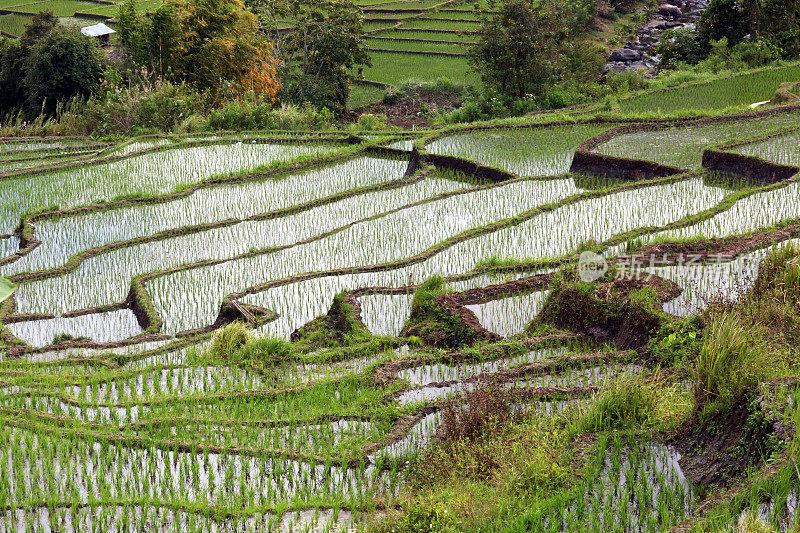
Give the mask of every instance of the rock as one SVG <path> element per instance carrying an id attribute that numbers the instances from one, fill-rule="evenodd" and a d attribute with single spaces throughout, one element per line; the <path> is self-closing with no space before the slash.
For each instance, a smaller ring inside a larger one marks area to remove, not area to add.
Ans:
<path id="1" fill-rule="evenodd" d="M 681 17 L 682 13 L 681 9 L 675 5 L 667 4 L 663 4 L 658 7 L 658 11 L 660 14 L 670 18 L 673 20 L 676 20 Z"/>
<path id="2" fill-rule="evenodd" d="M 632 70 L 636 71 L 641 70 L 649 70 L 649 68 L 647 64 L 642 61 L 636 61 L 627 64 L 627 70 Z"/>
<path id="3" fill-rule="evenodd" d="M 621 48 L 611 52 L 610 57 L 610 62 L 630 62 L 639 60 L 641 57 L 641 53 L 637 51 L 626 48 Z"/>

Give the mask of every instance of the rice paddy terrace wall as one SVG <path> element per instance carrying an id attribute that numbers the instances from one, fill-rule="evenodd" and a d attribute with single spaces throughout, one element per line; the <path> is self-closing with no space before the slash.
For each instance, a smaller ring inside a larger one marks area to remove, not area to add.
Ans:
<path id="1" fill-rule="evenodd" d="M 797 122 L 798 105 L 792 105 L 748 113 L 699 119 L 667 120 L 645 123 L 626 124 L 604 132 L 597 136 L 587 140 L 577 148 L 569 171 L 576 173 L 583 173 L 623 179 L 642 179 L 679 174 L 689 168 L 692 162 L 678 159 L 682 166 L 667 165 L 660 162 L 626 158 L 604 153 L 598 153 L 598 149 L 620 138 L 625 137 L 644 139 L 648 132 L 657 133 L 672 130 L 677 132 L 668 140 L 679 145 L 686 141 L 681 139 L 683 132 L 688 136 L 691 128 L 699 129 L 724 124 L 751 124 L 765 119 L 767 129 Z M 721 137 L 722 142 L 710 142 L 703 137 L 699 146 L 690 148 L 702 153 L 701 166 L 709 170 L 725 172 L 764 183 L 769 183 L 790 178 L 797 172 L 795 167 L 773 163 L 756 157 L 748 157 L 712 149 L 716 145 L 731 144 Z M 670 150 L 670 146 L 660 143 L 653 145 L 646 142 L 642 149 Z M 736 131 L 733 135 L 742 135 L 742 132 Z M 657 142 L 668 139 L 652 139 Z"/>
<path id="2" fill-rule="evenodd" d="M 618 181 L 581 179 L 569 173 L 576 150 L 591 140 L 692 125 L 685 121 L 641 124 L 604 119 L 537 123 L 511 127 L 449 128 L 416 141 L 408 135 L 390 137 L 310 132 L 304 135 L 223 134 L 219 140 L 205 137 L 143 138 L 113 146 L 86 140 L 0 140 L 0 273 L 20 285 L 14 297 L 0 305 L 3 359 L 0 363 L 1 527 L 112 528 L 125 522 L 141 529 L 156 519 L 184 529 L 275 530 L 325 525 L 339 531 L 365 513 L 383 512 L 376 502 L 393 500 L 403 482 L 404 464 L 436 433 L 444 403 L 455 394 L 476 390 L 491 380 L 509 389 L 513 401 L 545 416 L 589 402 L 606 380 L 649 364 L 636 353 L 610 348 L 591 335 L 560 330 L 534 336 L 524 330 L 544 300 L 553 269 L 574 265 L 585 242 L 619 262 L 633 244 L 667 254 L 655 274 L 685 289 L 664 306 L 694 305 L 694 293 L 708 294 L 714 278 L 733 275 L 734 255 L 760 254 L 766 246 L 800 237 L 797 176 L 734 190 L 711 182 L 699 165 L 677 166 L 674 174 Z M 216 331 L 236 320 L 259 336 L 283 339 L 329 315 L 334 297 L 342 292 L 359 325 L 343 344 L 332 346 L 302 337 L 276 361 L 257 368 L 215 356 Z M 446 291 L 436 302 L 484 341 L 473 347 L 418 348 L 399 333 L 411 314 L 413 292 L 433 275 L 440 275 Z M 678 248 L 658 249 L 669 236 L 699 234 L 698 286 L 676 271 Z M 740 148 L 719 141 L 717 149 L 760 152 L 791 145 L 792 130 L 776 118 L 759 124 L 765 134 L 780 128 L 779 140 L 757 135 Z M 676 505 L 664 523 L 679 524 L 692 510 Z M 641 501 L 640 514 L 653 524 L 659 515 Z M 732 253 L 720 266 L 712 260 L 719 252 Z M 791 108 L 758 117 L 785 116 Z M 134 189 L 125 177 L 139 176 Z"/>

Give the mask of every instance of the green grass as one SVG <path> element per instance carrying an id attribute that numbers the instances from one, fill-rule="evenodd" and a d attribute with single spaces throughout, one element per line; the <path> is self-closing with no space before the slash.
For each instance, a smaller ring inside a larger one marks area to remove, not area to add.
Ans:
<path id="1" fill-rule="evenodd" d="M 23 15 L 12 14 L 10 15 L 0 15 L 0 30 L 4 31 L 12 35 L 19 36 L 24 32 L 26 26 L 30 21 L 30 17 Z"/>
<path id="2" fill-rule="evenodd" d="M 410 39 L 438 40 L 449 41 L 456 41 L 468 43 L 472 42 L 476 42 L 479 36 L 462 33 L 441 34 L 437 32 L 413 31 L 407 31 L 396 31 L 382 32 L 376 36 L 382 37 Z"/>
<path id="3" fill-rule="evenodd" d="M 78 0 L 53 0 L 45 2 L 32 4 L 14 9 L 31 13 L 37 13 L 46 10 L 51 10 L 56 16 L 63 17 L 67 17 L 71 16 L 76 12 L 93 12 L 99 8 L 106 8 L 110 7 L 117 9 L 115 6 L 102 6 L 98 4 L 89 2 L 85 2 Z"/>
<path id="4" fill-rule="evenodd" d="M 377 103 L 383 98 L 384 92 L 382 89 L 370 86 L 354 84 L 355 85 L 351 85 L 350 94 L 348 102 L 348 107 L 351 109 L 358 109 Z"/>
<path id="5" fill-rule="evenodd" d="M 671 113 L 690 110 L 722 110 L 726 108 L 744 106 L 771 99 L 781 82 L 800 80 L 800 64 L 784 68 L 772 68 L 748 74 L 719 79 L 713 81 L 681 87 L 677 87 L 620 100 L 620 109 L 624 112 L 654 112 Z"/>
<path id="6" fill-rule="evenodd" d="M 403 28 L 422 29 L 440 29 L 452 31 L 455 33 L 457 31 L 479 31 L 479 24 L 468 22 L 454 22 L 438 20 L 408 20 L 403 23 Z"/>
<path id="7" fill-rule="evenodd" d="M 476 73 L 470 71 L 466 58 L 456 57 L 405 55 L 390 53 L 372 52 L 373 67 L 364 68 L 364 78 L 371 80 L 391 84 L 396 86 L 405 80 L 414 79 L 425 81 L 434 81 L 441 77 L 446 77 L 458 82 L 474 85 L 480 80 Z"/>
<path id="8" fill-rule="evenodd" d="M 470 11 L 466 12 L 454 12 L 446 12 L 428 13 L 424 15 L 424 18 L 452 19 L 473 20 L 480 20 L 480 15 L 476 13 Z"/>
<path id="9" fill-rule="evenodd" d="M 444 43 L 419 42 L 366 38 L 367 47 L 374 49 L 380 49 L 404 51 L 444 52 L 462 54 L 466 53 L 467 49 L 467 45 Z M 419 59 L 424 62 L 428 59 L 422 55 Z"/>

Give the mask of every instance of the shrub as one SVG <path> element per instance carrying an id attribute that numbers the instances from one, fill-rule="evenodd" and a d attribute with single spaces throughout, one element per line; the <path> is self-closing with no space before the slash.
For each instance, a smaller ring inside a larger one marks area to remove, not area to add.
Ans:
<path id="1" fill-rule="evenodd" d="M 208 119 L 208 124 L 211 129 L 232 130 L 314 130 L 330 128 L 334 118 L 332 112 L 324 108 L 319 110 L 308 103 L 302 106 L 284 104 L 274 109 L 271 103 L 250 98 L 233 101 L 210 113 Z"/>
<path id="2" fill-rule="evenodd" d="M 632 71 L 624 71 L 616 73 L 609 73 L 605 79 L 606 84 L 614 93 L 628 93 L 626 92 L 645 89 L 649 86 L 649 82 L 639 73 Z"/>
<path id="3" fill-rule="evenodd" d="M 355 126 L 357 130 L 364 131 L 377 131 L 387 129 L 387 119 L 386 115 L 364 114 L 359 117 Z"/>
<path id="4" fill-rule="evenodd" d="M 147 85 L 135 86 L 131 88 L 119 87 L 106 90 L 102 96 L 98 96 L 88 101 L 85 107 L 68 109 L 62 116 L 62 122 L 71 124 L 72 129 L 104 135 L 115 133 L 128 133 L 144 131 L 172 131 L 188 117 L 202 108 L 199 95 L 187 85 L 159 82 Z"/>
<path id="5" fill-rule="evenodd" d="M 493 383 L 483 384 L 479 383 L 475 391 L 466 394 L 462 397 L 451 398 L 445 404 L 442 410 L 442 422 L 437 432 L 438 441 L 447 448 L 451 448 L 458 443 L 466 441 L 472 442 L 477 441 L 487 436 L 496 435 L 507 428 L 512 419 L 512 406 L 509 389 L 504 389 Z"/>

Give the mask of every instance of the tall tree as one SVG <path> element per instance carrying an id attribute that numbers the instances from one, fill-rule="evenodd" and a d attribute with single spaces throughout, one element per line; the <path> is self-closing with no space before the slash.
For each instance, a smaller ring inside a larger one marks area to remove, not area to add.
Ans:
<path id="1" fill-rule="evenodd" d="M 186 81 L 201 90 L 221 91 L 227 90 L 235 94 L 250 92 L 274 100 L 280 85 L 277 70 L 278 64 L 272 45 L 259 29 L 256 17 L 246 9 L 240 0 L 168 0 L 149 17 L 138 16 L 133 1 L 129 0 L 120 9 L 120 38 L 134 64 L 146 68 L 150 76 L 179 82 Z"/>
<path id="2" fill-rule="evenodd" d="M 280 99 L 300 103 L 309 102 L 318 107 L 326 107 L 337 113 L 342 113 L 346 108 L 349 92 L 349 70 L 359 66 L 370 66 L 371 62 L 364 39 L 363 14 L 351 0 L 252 0 L 252 7 L 258 14 L 263 27 L 272 36 L 283 64 L 282 70 L 283 88 Z M 286 20 L 291 21 L 291 30 L 286 27 Z"/>
<path id="3" fill-rule="evenodd" d="M 52 113 L 56 108 L 57 104 L 77 96 L 88 97 L 99 83 L 103 68 L 103 59 L 96 42 L 80 33 L 77 29 L 58 26 L 58 19 L 50 12 L 42 12 L 32 18 L 18 42 L 3 42 L 0 46 L 0 114 L 6 114 L 26 108 L 32 113 L 38 113 L 45 102 L 44 111 Z"/>
<path id="4" fill-rule="evenodd" d="M 489 86 L 495 87 L 503 94 L 516 98 L 521 98 L 527 95 L 540 96 L 547 85 L 553 81 L 563 60 L 560 43 L 569 36 L 568 16 L 553 2 L 544 1 L 534 6 L 526 0 L 507 0 L 501 5 L 498 14 L 484 22 L 479 43 L 469 50 L 470 63 L 481 73 L 484 82 Z"/>
<path id="5" fill-rule="evenodd" d="M 43 105 L 46 111 L 53 113 L 58 102 L 62 102 L 78 96 L 87 98 L 98 85 L 103 71 L 103 63 L 101 53 L 96 43 L 90 38 L 83 35 L 75 28 L 58 27 L 40 38 L 32 48 L 26 62 L 26 72 L 24 83 L 26 88 L 28 104 L 33 108 Z"/>

